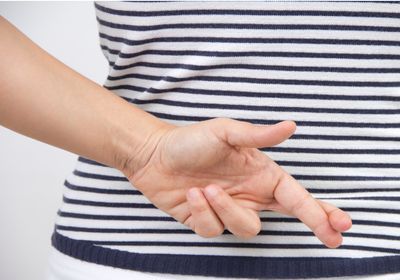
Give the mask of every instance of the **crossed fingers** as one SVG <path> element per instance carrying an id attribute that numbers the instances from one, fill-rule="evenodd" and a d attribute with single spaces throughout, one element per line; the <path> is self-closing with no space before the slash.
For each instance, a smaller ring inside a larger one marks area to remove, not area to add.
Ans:
<path id="1" fill-rule="evenodd" d="M 199 235 L 205 237 L 212 237 L 219 236 L 223 232 L 225 228 L 237 237 L 245 239 L 251 238 L 257 235 L 261 229 L 261 222 L 257 211 L 241 206 L 228 194 L 220 187 L 214 184 L 210 184 L 206 188 L 202 189 L 194 187 L 188 190 L 187 195 L 187 200 L 190 208 L 191 216 L 186 223 L 189 227 Z M 335 248 L 341 245 L 342 241 L 342 237 L 341 232 L 348 230 L 351 226 L 351 218 L 347 213 L 328 203 L 316 199 L 290 175 L 285 173 L 279 181 L 273 193 L 275 199 L 283 213 L 297 217 L 301 221 L 310 228 L 323 244 L 330 248 Z"/>

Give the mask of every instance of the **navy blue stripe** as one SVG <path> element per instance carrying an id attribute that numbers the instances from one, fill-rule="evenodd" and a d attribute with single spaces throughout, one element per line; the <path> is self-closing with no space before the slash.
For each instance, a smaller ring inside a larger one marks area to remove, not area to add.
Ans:
<path id="1" fill-rule="evenodd" d="M 370 220 L 372 221 L 366 220 L 352 220 L 353 225 L 354 224 L 363 225 L 382 226 L 387 227 L 391 227 L 398 228 L 400 225 L 400 223 L 398 222 L 385 222 Z"/>
<path id="2" fill-rule="evenodd" d="M 150 228 L 152 229 L 144 228 L 90 228 L 69 226 L 57 225 L 54 227 L 58 230 L 87 232 L 108 233 L 154 233 L 177 234 L 193 234 L 194 232 L 189 229 L 156 229 Z M 306 236 L 310 236 L 314 235 L 310 232 L 282 231 L 260 231 L 259 235 L 267 235 L 265 234 L 274 235 L 283 235 L 281 234 L 287 235 Z M 233 235 L 228 231 L 226 230 L 222 233 L 225 235 Z"/>
<path id="3" fill-rule="evenodd" d="M 66 217 L 82 219 L 99 220 L 108 220 L 129 221 L 169 221 L 167 222 L 175 221 L 172 217 L 150 216 L 140 216 L 118 215 L 106 215 L 86 214 L 74 213 L 66 212 L 59 210 L 57 214 L 61 217 Z"/>
<path id="4" fill-rule="evenodd" d="M 387 201 L 400 201 L 400 197 L 398 196 L 361 196 L 359 197 L 319 197 L 319 199 L 324 200 L 365 200 Z"/>
<path id="5" fill-rule="evenodd" d="M 400 214 L 400 209 L 394 209 L 376 208 L 367 208 L 359 207 L 361 208 L 355 207 L 340 207 L 342 210 L 350 212 L 360 212 L 377 213 L 396 214 Z M 359 221 L 356 221 L 356 223 L 361 224 Z"/>
<path id="6" fill-rule="evenodd" d="M 390 4 L 395 4 L 399 5 L 400 3 L 398 0 L 396 1 L 370 1 L 366 0 L 352 1 L 343 0 L 341 1 L 327 1 L 330 2 L 351 2 L 360 3 L 358 2 L 365 3 L 374 3 L 383 4 L 381 3 Z M 146 2 L 145 0 L 144 2 Z"/>
<path id="7" fill-rule="evenodd" d="M 167 50 L 147 49 L 142 51 L 131 53 L 125 53 L 121 51 L 108 49 L 108 47 L 103 45 L 102 50 L 110 50 L 112 53 L 116 54 L 121 58 L 132 58 L 144 55 L 150 55 L 183 56 L 196 56 L 219 57 L 280 57 L 315 58 L 340 59 L 351 59 L 374 60 L 400 60 L 400 54 L 371 54 L 349 53 L 327 53 L 305 52 L 261 51 L 214 51 L 192 50 Z"/>
<path id="8" fill-rule="evenodd" d="M 249 64 L 242 64 L 232 63 L 213 65 L 197 65 L 193 64 L 171 63 L 157 63 L 141 61 L 125 65 L 115 65 L 114 63 L 113 69 L 118 70 L 122 70 L 131 69 L 135 67 L 165 68 L 172 69 L 181 69 L 196 70 L 203 71 L 201 70 L 222 69 L 239 69 L 262 70 L 284 71 L 321 72 L 355 73 L 400 73 L 400 68 L 368 68 L 346 67 L 333 67 L 311 66 L 301 66 L 271 65 Z M 344 95 L 336 95 L 341 97 Z"/>
<path id="9" fill-rule="evenodd" d="M 64 196 L 62 201 L 68 204 L 82 205 L 89 206 L 107 207 L 120 208 L 141 208 L 152 209 L 156 208 L 153 204 L 149 203 L 135 203 L 107 202 L 95 201 L 81 200 L 68 198 Z"/>
<path id="10" fill-rule="evenodd" d="M 107 215 L 87 214 L 75 213 L 67 212 L 59 210 L 57 214 L 61 217 L 67 217 L 80 219 L 99 220 L 107 220 L 130 221 L 157 221 L 174 222 L 178 222 L 170 216 L 148 216 L 116 215 Z M 370 220 L 357 220 L 353 219 L 352 222 L 353 224 L 366 225 L 380 226 L 389 227 L 400 227 L 400 222 L 386 222 Z M 259 219 L 263 222 L 297 223 L 301 223 L 301 221 L 296 218 L 282 218 L 266 217 L 262 217 Z"/>
<path id="11" fill-rule="evenodd" d="M 234 96 L 245 97 L 268 98 L 297 99 L 327 100 L 343 100 L 366 101 L 400 101 L 400 96 L 376 95 L 351 95 L 329 94 L 319 94 L 315 93 L 311 94 L 304 93 L 268 92 L 254 92 L 250 91 L 228 90 L 224 90 L 212 89 L 212 90 L 193 88 L 175 87 L 160 89 L 149 87 L 149 88 L 126 84 L 122 84 L 111 86 L 104 85 L 102 86 L 110 90 L 117 90 L 121 89 L 133 91 L 135 92 L 156 94 L 172 92 L 177 93 L 183 93 L 218 96 L 225 96 L 229 97 Z"/>
<path id="12" fill-rule="evenodd" d="M 396 155 L 400 154 L 400 149 L 350 149 L 342 148 L 344 149 L 326 148 L 310 148 L 290 147 L 269 147 L 259 149 L 266 152 L 274 152 L 297 153 L 308 153 L 331 154 L 368 154 L 370 155 L 375 154 L 379 154 Z"/>
<path id="13" fill-rule="evenodd" d="M 306 139 L 325 140 L 354 141 L 391 141 L 398 142 L 400 141 L 400 137 L 391 137 L 373 136 L 351 135 L 329 135 L 309 134 L 311 135 L 305 134 L 295 134 L 290 137 L 290 139 Z"/>
<path id="14" fill-rule="evenodd" d="M 79 156 L 78 159 L 78 161 L 85 163 L 86 163 L 90 164 L 104 167 L 109 167 L 101 163 L 97 162 L 93 160 L 88 159 L 81 156 Z"/>
<path id="15" fill-rule="evenodd" d="M 133 99 L 126 97 L 122 97 L 129 102 L 140 105 L 155 104 L 160 104 L 170 106 L 193 108 L 220 109 L 243 110 L 252 111 L 275 112 L 294 112 L 315 113 L 330 114 L 328 113 L 337 114 L 386 114 L 384 115 L 393 114 L 400 114 L 400 109 L 360 109 L 328 108 L 318 107 L 320 108 L 312 107 L 298 107 L 278 106 L 256 105 L 251 105 L 231 104 L 225 103 L 221 104 L 215 103 L 193 102 L 162 99 L 157 99 L 143 100 L 137 98 Z"/>
<path id="16" fill-rule="evenodd" d="M 392 123 L 388 122 L 382 123 L 360 122 L 342 122 L 320 121 L 305 121 L 295 120 L 298 127 L 299 126 L 307 126 L 314 127 L 312 126 L 321 127 L 341 127 L 364 128 L 400 128 L 400 123 Z M 211 119 L 211 117 L 196 116 L 178 115 L 157 112 L 146 110 L 149 113 L 159 118 L 168 120 L 183 121 L 188 121 L 192 122 L 197 121 L 202 121 Z M 268 124 L 266 125 L 274 124 L 281 121 L 284 121 L 284 119 L 252 119 L 236 118 L 232 118 L 237 120 L 249 122 L 255 124 Z"/>
<path id="17" fill-rule="evenodd" d="M 169 92 L 197 94 L 202 95 L 231 96 L 266 98 L 298 99 L 327 100 L 343 100 L 366 101 L 400 101 L 400 96 L 371 95 L 348 95 L 326 94 L 318 94 L 296 93 L 274 92 L 254 92 L 248 91 L 226 90 L 220 90 L 216 89 L 210 90 L 205 89 L 189 88 L 177 87 L 162 89 L 157 89 L 152 87 L 148 88 L 125 84 L 110 86 L 104 85 L 102 86 L 110 90 L 118 90 L 123 89 L 138 92 L 143 92 L 155 94 L 165 93 Z"/>
<path id="18" fill-rule="evenodd" d="M 110 54 L 117 55 L 122 52 L 119 50 L 112 49 L 105 45 L 100 45 L 101 49 L 108 52 Z M 113 62 L 109 61 L 110 64 L 116 64 Z"/>
<path id="19" fill-rule="evenodd" d="M 54 227 L 58 230 L 70 231 L 83 232 L 107 233 L 151 233 L 174 234 L 191 234 L 195 233 L 191 230 L 187 229 L 155 229 L 133 228 L 126 229 L 122 228 L 91 228 L 79 227 L 69 226 L 57 225 Z M 224 232 L 224 234 L 230 234 L 229 232 L 227 233 Z"/>
<path id="20" fill-rule="evenodd" d="M 118 268 L 152 272 L 210 276 L 227 277 L 276 278 L 309 278 L 326 276 L 328 277 L 348 275 L 360 275 L 381 274 L 400 271 L 400 256 L 391 256 L 367 258 L 348 258 L 318 257 L 318 261 L 315 257 L 267 257 L 221 256 L 197 255 L 149 254 L 129 253 L 93 245 L 93 243 L 75 240 L 54 232 L 52 236 L 52 245 L 65 254 L 81 260 L 111 266 Z M 370 268 L 375 269 L 371 273 Z"/>
<path id="21" fill-rule="evenodd" d="M 373 192 L 400 192 L 400 188 L 361 188 L 361 185 L 360 188 L 331 188 L 327 189 L 307 188 L 309 192 L 314 194 L 321 193 L 325 194 L 326 193 L 354 193 Z M 400 214 L 400 210 L 397 212 L 395 212 Z"/>
<path id="22" fill-rule="evenodd" d="M 124 195 L 142 195 L 141 191 L 131 189 L 133 190 L 126 189 L 128 190 L 108 189 L 96 188 L 85 186 L 80 186 L 73 184 L 72 184 L 66 180 L 65 179 L 64 185 L 68 188 L 75 191 L 81 191 L 95 193 L 111 194 Z"/>
<path id="23" fill-rule="evenodd" d="M 345 17 L 390 18 L 400 18 L 400 13 L 386 12 L 355 11 L 335 11 L 313 10 L 265 10 L 243 9 L 189 9 L 149 11 L 139 11 L 131 9 L 132 10 L 120 10 L 104 7 L 95 2 L 95 7 L 100 11 L 121 16 L 140 17 L 168 16 L 199 15 L 234 15 L 245 16 L 249 15 L 254 16 L 317 16 L 340 17 Z"/>
<path id="24" fill-rule="evenodd" d="M 288 166 L 311 167 L 333 167 L 356 168 L 400 168 L 400 163 L 380 163 L 358 162 L 330 162 L 298 161 L 292 161 L 280 160 L 282 161 L 277 160 L 276 163 L 282 166 Z"/>
<path id="25" fill-rule="evenodd" d="M 347 31 L 361 31 L 384 32 L 400 32 L 400 27 L 384 26 L 356 25 L 319 24 L 266 24 L 244 23 L 173 23 L 167 24 L 145 25 L 122 24 L 106 21 L 98 17 L 96 18 L 99 24 L 116 29 L 135 31 L 150 31 L 166 29 L 239 29 L 262 30 L 324 30 Z M 182 32 L 190 32 L 190 30 L 182 30 Z"/>
<path id="26" fill-rule="evenodd" d="M 285 79 L 250 78 L 248 77 L 236 77 L 214 76 L 195 76 L 178 78 L 170 76 L 158 76 L 145 74 L 133 73 L 119 76 L 108 76 L 107 79 L 111 81 L 116 81 L 131 78 L 155 81 L 181 82 L 186 81 L 197 81 L 218 82 L 241 83 L 270 84 L 299 85 L 329 86 L 360 87 L 400 87 L 400 81 L 394 81 L 389 82 L 385 81 L 346 81 L 324 80 Z"/>
<path id="27" fill-rule="evenodd" d="M 170 76 L 159 76 L 142 74 L 134 73 L 118 76 L 108 76 L 108 80 L 114 81 L 129 78 L 134 78 L 158 81 L 163 80 L 171 82 L 177 82 L 193 80 L 206 81 L 214 81 L 229 82 L 246 83 L 269 84 L 285 84 L 308 85 L 331 86 L 346 86 L 369 87 L 396 87 L 400 85 L 400 82 L 390 82 L 370 81 L 364 82 L 358 81 L 354 82 L 346 81 L 322 80 L 306 80 L 284 79 L 270 79 L 258 78 L 236 77 L 214 76 L 195 76 L 182 78 L 178 78 Z"/>
<path id="28" fill-rule="evenodd" d="M 297 180 L 306 180 L 313 181 L 317 180 L 324 181 L 400 181 L 400 177 L 396 176 L 341 176 L 319 175 L 300 175 L 292 174 L 293 177 Z"/>
<path id="29" fill-rule="evenodd" d="M 194 234 L 193 230 L 185 229 L 165 229 L 125 228 L 89 228 L 69 226 L 56 225 L 55 229 L 59 230 L 79 232 L 106 233 L 123 233 L 138 234 L 136 233 L 144 234 L 148 233 L 153 234 Z M 281 231 L 261 230 L 258 235 L 260 236 L 264 236 L 268 235 L 273 236 L 311 236 L 315 235 L 311 232 L 293 231 Z M 345 237 L 353 237 L 368 238 L 388 240 L 400 240 L 400 236 L 396 236 L 381 234 L 369 234 L 348 232 L 344 232 L 343 235 Z M 222 235 L 232 235 L 229 231 L 225 230 Z"/>
<path id="30" fill-rule="evenodd" d="M 381 3 L 396 4 L 400 4 L 400 2 L 398 1 L 370 1 L 366 0 L 364 1 L 349 1 L 352 2 L 358 2 L 373 3 Z M 345 0 L 341 1 L 338 2 L 348 2 Z"/>
<path id="31" fill-rule="evenodd" d="M 194 37 L 190 36 L 174 37 L 157 37 L 139 40 L 135 40 L 113 36 L 100 32 L 99 33 L 99 37 L 115 42 L 120 42 L 126 45 L 132 46 L 136 46 L 159 42 L 178 43 L 198 42 L 215 43 L 225 43 L 258 44 L 301 44 L 334 45 L 357 45 L 380 46 L 400 46 L 400 41 L 396 40 L 374 40 L 352 39 L 332 39 L 310 38 L 270 38 L 248 37 L 244 38 L 240 37 Z"/>
<path id="32" fill-rule="evenodd" d="M 95 179 L 105 180 L 112 181 L 127 181 L 129 180 L 125 177 L 115 176 L 104 175 L 100 174 L 96 174 L 84 172 L 78 170 L 74 170 L 73 173 L 74 175 L 86 178 Z"/>

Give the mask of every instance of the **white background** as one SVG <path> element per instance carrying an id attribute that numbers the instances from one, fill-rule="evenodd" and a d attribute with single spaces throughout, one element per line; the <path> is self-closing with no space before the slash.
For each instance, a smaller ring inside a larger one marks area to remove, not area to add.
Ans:
<path id="1" fill-rule="evenodd" d="M 0 126 L 0 250 L 0 279 L 9 280 L 20 280 L 24 279 L 35 280 L 44 279 L 48 252 L 50 247 L 50 239 L 57 211 L 62 199 L 62 186 L 65 176 L 73 169 L 77 156 L 70 153 L 15 133 L 5 128 Z M 94 6 L 93 2 L 0 2 L 0 15 L 7 19 L 37 44 L 64 63 L 87 77 L 100 84 L 106 80 L 108 65 L 100 49 Z"/>

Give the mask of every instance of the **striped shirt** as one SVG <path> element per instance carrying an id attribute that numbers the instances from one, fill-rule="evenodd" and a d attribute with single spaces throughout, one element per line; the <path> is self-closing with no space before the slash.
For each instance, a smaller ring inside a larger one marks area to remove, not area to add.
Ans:
<path id="1" fill-rule="evenodd" d="M 297 124 L 296 133 L 288 140 L 274 147 L 261 149 L 293 176 L 316 198 L 329 202 L 348 212 L 353 220 L 353 227 L 344 234 L 343 245 L 336 249 L 328 249 L 296 218 L 270 211 L 261 211 L 262 229 L 259 235 L 247 241 L 240 240 L 228 232 L 216 238 L 202 238 L 151 204 L 119 171 L 79 156 L 75 169 L 65 180 L 63 203 L 59 211 L 52 242 L 54 247 L 66 254 L 90 262 L 127 269 L 165 273 L 231 277 L 299 278 L 381 274 L 400 272 L 400 2 L 299 2 L 295 1 L 233 2 L 173 2 L 151 1 L 146 3 L 134 2 L 95 2 L 99 32 L 99 39 L 102 50 L 109 63 L 109 74 L 103 86 L 140 108 L 172 124 L 186 125 L 216 117 L 226 117 L 258 124 L 271 124 L 284 120 L 294 120 Z"/>

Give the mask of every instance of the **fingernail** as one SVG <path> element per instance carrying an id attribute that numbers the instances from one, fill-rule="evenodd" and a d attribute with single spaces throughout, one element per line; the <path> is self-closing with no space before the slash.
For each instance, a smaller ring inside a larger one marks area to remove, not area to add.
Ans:
<path id="1" fill-rule="evenodd" d="M 188 199 L 193 200 L 195 200 L 199 198 L 199 194 L 198 189 L 194 188 L 190 188 L 192 189 L 189 189 L 188 194 Z"/>
<path id="2" fill-rule="evenodd" d="M 205 191 L 208 196 L 213 197 L 217 196 L 218 192 L 217 188 L 214 186 L 209 186 L 207 187 L 206 187 Z"/>

